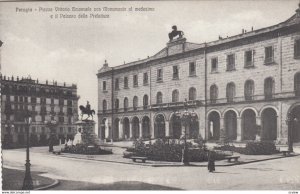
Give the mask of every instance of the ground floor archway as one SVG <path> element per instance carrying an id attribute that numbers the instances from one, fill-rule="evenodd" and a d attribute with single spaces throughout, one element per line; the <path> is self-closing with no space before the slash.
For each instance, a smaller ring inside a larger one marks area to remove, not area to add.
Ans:
<path id="1" fill-rule="evenodd" d="M 132 137 L 136 139 L 139 138 L 139 121 L 138 117 L 134 117 L 132 120 Z"/>
<path id="2" fill-rule="evenodd" d="M 113 136 L 113 140 L 118 140 L 119 138 L 119 122 L 120 122 L 119 118 L 116 118 L 114 121 L 114 128 L 112 136 Z"/>
<path id="3" fill-rule="evenodd" d="M 199 135 L 199 121 L 197 116 L 196 118 L 192 118 L 190 123 L 189 126 L 189 133 L 188 137 L 191 139 L 197 139 Z"/>
<path id="4" fill-rule="evenodd" d="M 143 116 L 142 123 L 142 137 L 145 138 L 151 138 L 150 129 L 150 118 L 146 116 L 144 118 Z"/>
<path id="5" fill-rule="evenodd" d="M 208 139 L 211 140 L 219 140 L 220 138 L 220 116 L 218 112 L 214 111 L 212 112 L 208 115 L 208 131 L 209 129 L 208 135 Z"/>
<path id="6" fill-rule="evenodd" d="M 181 119 L 180 117 L 175 115 L 176 114 L 173 114 L 170 120 L 170 127 L 169 125 L 170 131 L 170 136 L 176 139 L 179 139 L 181 137 L 182 133 L 182 128 Z"/>
<path id="7" fill-rule="evenodd" d="M 123 129 L 124 137 L 125 139 L 129 139 L 130 137 L 130 123 L 128 118 L 126 116 L 123 120 Z"/>
<path id="8" fill-rule="evenodd" d="M 257 127 L 256 126 L 256 115 L 254 111 L 250 109 L 246 109 L 242 114 L 242 140 L 255 140 L 257 132 L 256 131 Z"/>
<path id="9" fill-rule="evenodd" d="M 272 108 L 267 108 L 262 112 L 261 116 L 262 122 L 262 140 L 276 140 L 277 138 L 277 115 L 276 111 Z"/>
<path id="10" fill-rule="evenodd" d="M 232 110 L 230 110 L 225 113 L 224 120 L 225 127 L 226 139 L 230 141 L 231 140 L 236 140 L 237 138 L 237 114 Z"/>
<path id="11" fill-rule="evenodd" d="M 165 136 L 165 120 L 163 115 L 160 114 L 156 116 L 155 119 L 154 126 L 155 134 L 155 138 L 164 138 Z"/>
<path id="12" fill-rule="evenodd" d="M 292 130 L 292 138 L 293 142 L 297 143 L 300 142 L 300 105 L 299 105 L 295 107 L 291 110 L 292 116 L 291 126 Z"/>

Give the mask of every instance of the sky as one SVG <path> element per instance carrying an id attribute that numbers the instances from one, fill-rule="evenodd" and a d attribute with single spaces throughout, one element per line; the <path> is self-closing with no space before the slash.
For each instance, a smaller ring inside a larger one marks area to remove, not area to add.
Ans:
<path id="1" fill-rule="evenodd" d="M 110 67 L 146 58 L 155 54 L 165 47 L 168 40 L 168 34 L 171 30 L 171 26 L 177 25 L 178 29 L 183 31 L 188 42 L 201 43 L 217 40 L 219 35 L 224 37 L 240 34 L 243 28 L 250 31 L 252 26 L 257 29 L 277 24 L 286 20 L 294 14 L 298 6 L 299 0 L 247 1 L 243 0 L 237 1 L 137 1 L 117 2 L 113 1 L 103 2 L 0 2 L 0 40 L 4 42 L 1 48 L 1 55 L 2 75 L 20 77 L 29 75 L 34 79 L 71 83 L 76 83 L 78 88 L 79 104 L 85 105 L 89 99 L 92 109 L 97 110 L 97 73 L 106 59 Z M 87 18 L 73 18 L 51 19 L 49 15 L 58 14 L 78 14 L 84 12 L 39 12 L 40 8 L 54 8 L 56 7 L 68 8 L 75 7 L 83 7 L 98 8 L 109 7 L 114 8 L 127 7 L 139 8 L 143 7 L 154 8 L 154 11 L 132 12 L 128 11 L 94 12 L 101 14 L 109 14 L 110 18 L 99 18 L 95 19 Z M 16 11 L 16 8 L 22 9 L 31 8 L 36 11 L 26 13 Z"/>

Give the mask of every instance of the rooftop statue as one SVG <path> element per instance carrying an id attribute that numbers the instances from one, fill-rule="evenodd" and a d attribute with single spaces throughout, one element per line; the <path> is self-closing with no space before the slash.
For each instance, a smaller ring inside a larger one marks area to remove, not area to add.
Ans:
<path id="1" fill-rule="evenodd" d="M 95 110 L 92 109 L 91 111 L 91 107 L 88 100 L 87 103 L 86 107 L 85 107 L 82 105 L 79 106 L 79 108 L 81 111 L 81 121 L 84 114 L 86 114 L 89 116 L 84 120 L 87 120 L 91 115 L 92 117 L 92 121 L 93 119 L 93 114 L 95 114 Z"/>
<path id="2" fill-rule="evenodd" d="M 183 34 L 184 35 L 183 31 L 179 31 L 178 32 L 177 27 L 175 24 L 173 27 L 172 25 L 172 30 L 173 28 L 172 32 L 169 33 L 169 40 L 172 41 L 174 37 L 179 36 L 179 38 L 182 38 Z"/>

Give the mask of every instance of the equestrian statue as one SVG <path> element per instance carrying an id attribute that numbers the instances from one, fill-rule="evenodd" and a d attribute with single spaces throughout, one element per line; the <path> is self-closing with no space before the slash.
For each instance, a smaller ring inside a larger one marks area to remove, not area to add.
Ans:
<path id="1" fill-rule="evenodd" d="M 95 114 L 95 110 L 92 109 L 91 111 L 91 107 L 88 100 L 87 103 L 86 107 L 85 107 L 82 105 L 79 106 L 79 108 L 81 111 L 81 121 L 84 114 L 86 114 L 89 116 L 84 120 L 87 120 L 91 115 L 92 117 L 92 121 L 93 119 L 93 114 Z"/>
<path id="2" fill-rule="evenodd" d="M 183 34 L 184 35 L 183 31 L 181 31 L 177 30 L 177 26 L 175 24 L 173 27 L 172 25 L 172 30 L 173 28 L 172 32 L 171 32 L 167 35 L 169 35 L 169 40 L 172 41 L 174 37 L 179 36 L 179 38 L 182 38 Z"/>

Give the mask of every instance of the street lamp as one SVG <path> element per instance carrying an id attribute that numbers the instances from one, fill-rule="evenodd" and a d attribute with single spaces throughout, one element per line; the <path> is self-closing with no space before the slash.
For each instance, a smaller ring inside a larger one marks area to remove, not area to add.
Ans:
<path id="1" fill-rule="evenodd" d="M 25 167 L 26 165 L 25 177 L 23 183 L 22 191 L 23 190 L 32 190 L 33 188 L 33 184 L 30 171 L 30 166 L 29 151 L 29 130 L 32 119 L 30 112 L 27 111 L 24 116 L 25 121 L 26 125 L 27 144 L 26 151 L 26 162 Z"/>
<path id="2" fill-rule="evenodd" d="M 187 127 L 193 120 L 197 118 L 197 116 L 195 112 L 193 111 L 188 111 L 187 100 L 188 99 L 185 99 L 184 106 L 185 109 L 182 115 L 181 119 L 184 125 L 184 146 L 182 152 L 182 161 L 183 165 L 189 165 L 188 156 L 187 139 Z M 175 113 L 179 118 L 180 116 L 181 112 L 177 111 Z"/>

